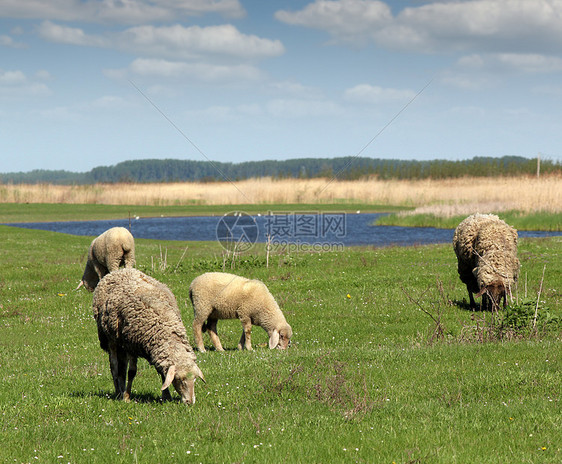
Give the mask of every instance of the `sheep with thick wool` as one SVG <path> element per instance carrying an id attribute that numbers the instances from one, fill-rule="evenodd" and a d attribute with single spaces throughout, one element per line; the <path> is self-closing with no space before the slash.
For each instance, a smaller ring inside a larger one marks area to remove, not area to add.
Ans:
<path id="1" fill-rule="evenodd" d="M 471 308 L 476 308 L 473 293 L 478 297 L 482 296 L 481 309 L 489 310 L 499 306 L 502 298 L 504 309 L 506 305 L 506 296 L 518 278 L 520 263 L 517 257 L 517 244 L 518 238 L 517 231 L 493 214 L 477 214 L 465 218 L 454 231 L 453 245 L 458 261 L 458 271 L 461 281 L 466 285 L 469 295 Z"/>
<path id="2" fill-rule="evenodd" d="M 211 340 L 217 351 L 224 351 L 217 333 L 217 320 L 222 319 L 230 319 L 239 318 L 244 329 L 237 349 L 252 350 L 251 339 L 251 331 L 252 325 L 261 326 L 269 335 L 269 349 L 277 348 L 286 349 L 292 336 L 292 331 L 276 301 L 263 282 L 249 279 L 228 273 L 212 272 L 200 275 L 193 280 L 190 286 L 189 293 L 194 309 L 194 318 L 193 325 L 195 344 L 200 352 L 205 352 L 202 336 L 202 332 L 208 329 Z"/>
<path id="3" fill-rule="evenodd" d="M 80 283 L 77 288 L 83 285 L 87 289 L 92 293 L 99 282 L 105 275 L 118 269 L 122 264 L 126 268 L 131 268 L 135 266 L 135 245 L 133 236 L 125 227 L 114 227 L 101 234 L 92 241 L 88 253 L 88 257 L 85 269 Z"/>
<path id="4" fill-rule="evenodd" d="M 98 328 L 98 336 L 101 348 L 109 353 L 110 366 L 117 397 L 122 397 L 126 402 L 130 399 L 132 383 L 136 374 L 138 357 L 146 358 L 155 368 L 162 378 L 162 400 L 172 399 L 168 387 L 172 384 L 180 395 L 183 403 L 191 404 L 195 403 L 195 379 L 204 377 L 196 362 L 196 356 L 188 341 L 187 336 L 174 295 L 167 286 L 136 269 L 120 269 L 106 275 L 98 284 L 93 294 L 93 312 Z M 127 372 L 128 366 L 128 381 L 125 388 Z"/>

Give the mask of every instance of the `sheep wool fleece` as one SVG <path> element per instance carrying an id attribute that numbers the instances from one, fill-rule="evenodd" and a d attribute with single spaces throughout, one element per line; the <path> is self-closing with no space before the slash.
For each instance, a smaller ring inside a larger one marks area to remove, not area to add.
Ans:
<path id="1" fill-rule="evenodd" d="M 187 335 L 173 294 L 165 285 L 135 269 L 121 269 L 105 276 L 94 292 L 93 305 L 94 317 L 97 321 L 100 346 L 109 353 L 111 370 L 117 396 L 129 401 L 132 383 L 136 373 L 137 357 L 144 357 L 155 367 L 162 379 L 162 399 L 167 400 L 172 399 L 168 387 L 172 382 L 183 403 L 191 404 L 195 403 L 195 378 L 205 379 L 195 362 L 196 356 L 187 339 Z M 128 365 L 128 381 L 125 389 L 125 382 L 127 363 Z"/>
<path id="2" fill-rule="evenodd" d="M 501 282 L 505 288 L 510 288 L 517 279 L 520 265 L 517 255 L 517 231 L 494 214 L 474 214 L 462 221 L 454 232 L 453 245 L 458 261 L 458 271 L 461 281 L 466 284 L 469 292 L 476 293 L 495 282 Z"/>

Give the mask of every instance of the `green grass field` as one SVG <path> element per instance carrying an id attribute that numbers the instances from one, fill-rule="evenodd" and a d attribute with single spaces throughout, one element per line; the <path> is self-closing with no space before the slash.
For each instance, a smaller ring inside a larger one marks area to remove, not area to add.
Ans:
<path id="1" fill-rule="evenodd" d="M 235 211 L 241 211 L 251 214 L 266 214 L 270 211 L 276 211 L 339 212 L 355 212 L 359 210 L 363 212 L 391 212 L 409 209 L 405 207 L 356 203 L 326 204 L 268 204 L 218 205 L 149 206 L 145 205 L 133 205 L 135 206 L 84 204 L 0 203 L 0 223 L 88 220 L 99 220 L 120 219 L 137 216 L 144 217 L 161 217 L 211 215 L 222 215 Z"/>
<path id="2" fill-rule="evenodd" d="M 519 230 L 562 231 L 562 214 L 539 212 L 527 214 L 522 213 L 519 211 L 506 211 L 498 213 L 498 216 L 512 226 Z M 411 227 L 428 227 L 449 228 L 454 229 L 466 216 L 441 217 L 433 214 L 422 214 L 408 215 L 390 214 L 381 218 L 377 221 L 377 225 L 391 225 Z"/>
<path id="3" fill-rule="evenodd" d="M 285 352 L 268 350 L 266 332 L 255 326 L 253 333 L 254 352 L 235 351 L 241 329 L 239 321 L 220 321 L 218 328 L 226 353 L 210 351 L 197 356 L 208 383 L 196 385 L 197 401 L 191 408 L 176 401 L 160 403 L 160 379 L 154 368 L 141 359 L 130 404 L 115 400 L 107 354 L 100 349 L 91 310 L 92 294 L 73 290 L 81 278 L 90 238 L 0 226 L 0 418 L 0 462 L 96 463 L 231 462 L 262 463 L 553 463 L 562 461 L 562 431 L 561 394 L 562 238 L 520 240 L 519 255 L 522 264 L 517 303 L 510 312 L 495 316 L 467 310 L 467 293 L 457 276 L 455 256 L 450 245 L 382 248 L 348 248 L 341 252 L 272 254 L 268 268 L 262 244 L 234 262 L 224 259 L 218 243 L 137 240 L 137 267 L 170 286 L 176 297 L 191 338 L 192 307 L 187 299 L 190 280 L 205 271 L 223 270 L 263 280 L 276 297 L 294 331 L 292 346 Z M 525 308 L 535 311 L 539 287 L 541 292 L 535 329 Z"/>

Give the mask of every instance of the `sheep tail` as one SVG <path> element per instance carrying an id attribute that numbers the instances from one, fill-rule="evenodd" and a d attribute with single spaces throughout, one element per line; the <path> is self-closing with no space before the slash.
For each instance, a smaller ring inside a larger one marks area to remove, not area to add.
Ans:
<path id="1" fill-rule="evenodd" d="M 194 307 L 193 298 L 193 293 L 191 287 L 189 290 L 189 297 L 192 304 Z M 201 331 L 202 329 L 202 333 L 205 333 L 207 330 L 207 321 L 205 321 L 202 326 Z M 194 310 L 195 312 L 195 307 Z"/>

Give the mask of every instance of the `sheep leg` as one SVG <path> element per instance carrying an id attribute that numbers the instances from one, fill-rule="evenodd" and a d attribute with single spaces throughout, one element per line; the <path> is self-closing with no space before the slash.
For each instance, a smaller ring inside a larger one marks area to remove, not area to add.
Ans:
<path id="1" fill-rule="evenodd" d="M 210 319 L 210 317 L 207 321 L 207 329 L 209 333 L 210 338 L 214 346 L 217 351 L 224 351 L 220 340 L 217 333 L 217 319 Z"/>
<path id="2" fill-rule="evenodd" d="M 123 263 L 125 268 L 134 268 L 136 263 L 134 254 L 130 250 L 126 252 L 125 251 L 123 258 Z"/>
<path id="3" fill-rule="evenodd" d="M 115 271 L 119 269 L 122 260 L 121 251 L 122 250 L 116 251 L 118 250 L 112 250 L 112 256 L 108 257 L 106 265 L 107 265 L 107 271 L 110 273 Z"/>
<path id="4" fill-rule="evenodd" d="M 126 390 L 123 396 L 124 402 L 129 402 L 132 388 L 132 384 L 137 372 L 137 357 L 133 356 L 128 356 L 128 378 Z"/>
<path id="5" fill-rule="evenodd" d="M 195 344 L 200 352 L 206 352 L 203 341 L 202 329 L 204 321 L 200 321 L 199 319 L 194 319 L 193 323 L 193 327 Z"/>
<path id="6" fill-rule="evenodd" d="M 94 269 L 98 276 L 100 280 L 108 273 L 108 269 L 96 259 L 94 259 L 92 264 L 93 264 Z"/>
<path id="7" fill-rule="evenodd" d="M 238 345 L 238 349 L 241 350 L 245 348 L 250 351 L 252 350 L 251 341 L 251 330 L 252 324 L 250 318 L 245 318 L 241 320 L 243 328 L 242 336 Z"/>
<path id="8" fill-rule="evenodd" d="M 237 347 L 238 350 L 242 350 L 245 344 L 245 334 L 244 329 L 243 329 L 241 337 L 239 343 Z"/>
<path id="9" fill-rule="evenodd" d="M 127 365 L 127 357 L 122 354 L 115 345 L 109 347 L 110 349 L 109 357 L 110 359 L 110 366 L 113 379 L 114 383 L 115 391 L 117 398 L 122 398 L 125 391 L 125 380 Z"/>
<path id="10" fill-rule="evenodd" d="M 115 392 L 116 397 L 120 397 L 121 391 L 119 384 L 118 369 L 118 361 L 117 354 L 113 347 L 110 348 L 109 356 L 110 368 L 114 384 Z"/>
<path id="11" fill-rule="evenodd" d="M 476 309 L 476 304 L 472 293 L 469 289 L 468 291 L 470 303 L 470 307 L 473 311 L 474 310 Z"/>

